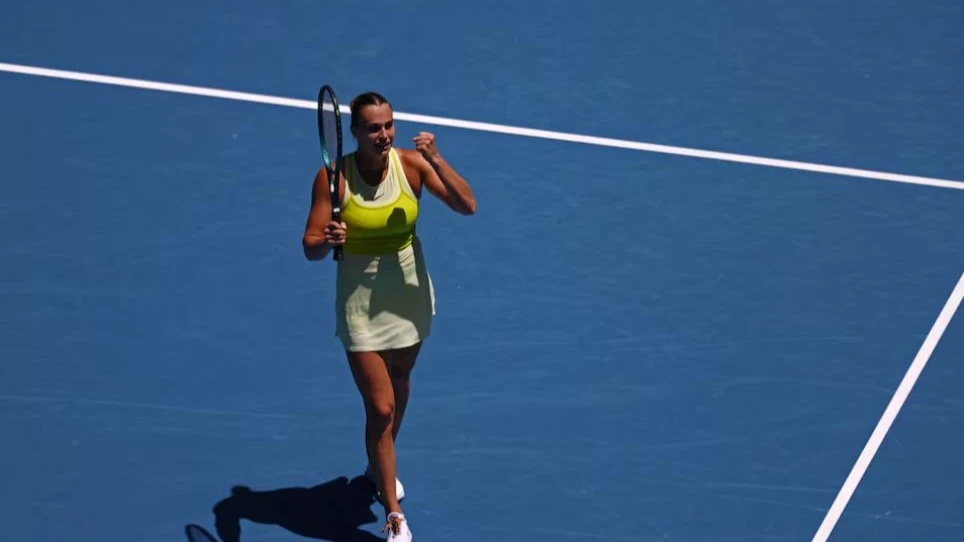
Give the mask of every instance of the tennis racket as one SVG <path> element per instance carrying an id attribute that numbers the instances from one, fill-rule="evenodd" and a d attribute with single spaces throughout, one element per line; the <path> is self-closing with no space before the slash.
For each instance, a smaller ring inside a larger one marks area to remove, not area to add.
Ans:
<path id="1" fill-rule="evenodd" d="M 333 221 L 340 221 L 340 200 L 338 196 L 339 181 L 342 163 L 342 136 L 341 113 L 338 101 L 333 88 L 327 84 L 319 89 L 317 108 L 319 136 L 323 161 L 327 171 Z M 342 260 L 342 247 L 336 246 L 333 253 L 333 258 L 337 261 Z"/>

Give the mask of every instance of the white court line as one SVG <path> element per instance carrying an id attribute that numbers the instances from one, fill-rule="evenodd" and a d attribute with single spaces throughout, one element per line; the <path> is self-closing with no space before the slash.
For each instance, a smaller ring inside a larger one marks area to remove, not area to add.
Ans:
<path id="1" fill-rule="evenodd" d="M 960 190 L 964 190 L 964 181 L 942 179 L 770 158 L 599 137 L 432 116 L 399 112 L 395 112 L 395 118 L 404 121 L 490 132 L 650 152 L 813 172 Z M 316 110 L 316 101 L 287 98 L 218 89 L 127 78 L 6 63 L 0 63 L 0 72 L 5 72 L 177 93 Z M 349 115 L 349 108 L 343 105 L 340 110 Z"/>
<path id="2" fill-rule="evenodd" d="M 812 542 L 826 542 L 882 442 L 932 354 L 947 327 L 964 298 L 964 274 L 962 274 L 957 284 L 936 320 L 869 439 L 814 537 Z"/>

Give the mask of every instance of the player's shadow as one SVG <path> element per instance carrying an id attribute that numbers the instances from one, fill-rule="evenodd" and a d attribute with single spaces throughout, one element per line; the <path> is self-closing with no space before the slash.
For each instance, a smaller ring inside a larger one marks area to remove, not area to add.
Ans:
<path id="1" fill-rule="evenodd" d="M 371 509 L 374 499 L 373 486 L 362 475 L 351 480 L 343 476 L 313 487 L 291 487 L 257 492 L 241 485 L 232 488 L 231 495 L 217 503 L 214 507 L 216 533 L 223 542 L 241 542 L 241 519 L 261 524 L 276 525 L 300 536 L 334 542 L 373 542 L 383 540 L 370 532 L 360 529 L 362 525 L 375 522 L 377 518 Z"/>

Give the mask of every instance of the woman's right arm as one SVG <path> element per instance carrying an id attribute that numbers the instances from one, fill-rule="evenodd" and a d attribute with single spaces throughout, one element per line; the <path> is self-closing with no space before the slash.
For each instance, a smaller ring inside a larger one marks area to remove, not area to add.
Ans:
<path id="1" fill-rule="evenodd" d="M 316 175 L 311 192 L 311 203 L 302 242 L 305 258 L 312 261 L 325 259 L 332 246 L 326 241 L 325 229 L 331 219 L 331 207 L 327 175 L 327 171 L 323 166 Z"/>

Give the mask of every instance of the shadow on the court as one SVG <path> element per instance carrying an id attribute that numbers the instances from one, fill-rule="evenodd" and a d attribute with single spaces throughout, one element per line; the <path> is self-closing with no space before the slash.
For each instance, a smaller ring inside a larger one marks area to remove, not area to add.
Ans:
<path id="1" fill-rule="evenodd" d="M 362 475 L 351 480 L 343 476 L 313 487 L 293 487 L 262 491 L 258 491 L 242 486 L 233 487 L 230 496 L 218 502 L 214 507 L 216 533 L 222 542 L 241 542 L 241 520 L 268 525 L 276 525 L 300 536 L 334 542 L 373 542 L 383 540 L 370 532 L 360 529 L 362 525 L 375 522 L 377 518 L 371 509 L 374 499 L 373 486 Z"/>

